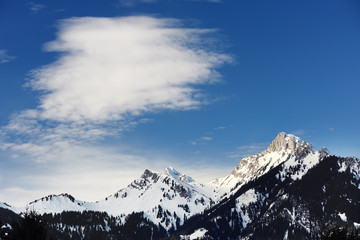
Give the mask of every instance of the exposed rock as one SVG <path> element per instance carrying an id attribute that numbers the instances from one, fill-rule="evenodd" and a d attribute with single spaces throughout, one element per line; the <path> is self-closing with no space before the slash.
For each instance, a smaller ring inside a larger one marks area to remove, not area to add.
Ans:
<path id="1" fill-rule="evenodd" d="M 287 134 L 283 132 L 282 132 L 277 135 L 277 136 L 269 145 L 268 150 L 269 152 L 273 152 L 277 151 L 286 150 L 295 151 L 299 146 L 301 141 L 300 138 L 295 136 L 291 134 Z"/>

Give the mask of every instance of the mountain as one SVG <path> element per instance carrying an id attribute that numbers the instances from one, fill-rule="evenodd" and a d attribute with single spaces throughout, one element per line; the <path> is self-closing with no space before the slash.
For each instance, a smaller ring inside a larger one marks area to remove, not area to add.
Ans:
<path id="1" fill-rule="evenodd" d="M 167 230 L 171 228 L 175 229 L 191 216 L 201 212 L 205 209 L 210 207 L 213 202 L 213 193 L 212 189 L 195 181 L 190 177 L 180 173 L 173 168 L 169 167 L 161 174 L 152 172 L 146 169 L 140 179 L 136 180 L 127 187 L 108 197 L 103 201 L 94 204 L 94 210 L 102 210 L 114 216 L 121 215 L 127 215 L 133 212 L 144 212 L 145 216 L 155 224 L 159 224 Z"/>
<path id="2" fill-rule="evenodd" d="M 125 188 L 120 190 L 114 194 L 105 198 L 104 200 L 92 203 L 77 200 L 69 194 L 51 195 L 32 202 L 28 206 L 41 214 L 48 213 L 60 213 L 64 211 L 92 211 L 105 212 L 113 216 L 121 216 L 120 219 L 123 223 L 126 217 L 133 212 L 144 212 L 146 218 L 155 224 L 159 224 L 167 230 L 181 226 L 185 220 L 194 215 L 200 213 L 215 203 L 220 201 L 224 197 L 249 182 L 263 175 L 273 168 L 286 161 L 299 156 L 303 157 L 308 156 L 314 164 L 318 158 L 319 153 L 314 153 L 310 144 L 291 134 L 280 133 L 272 142 L 267 149 L 259 154 L 251 155 L 243 159 L 228 176 L 214 181 L 209 184 L 199 184 L 190 177 L 180 173 L 172 167 L 166 168 L 163 173 L 155 173 L 146 169 L 140 178 L 134 181 Z"/>
<path id="3" fill-rule="evenodd" d="M 343 228 L 355 234 L 354 239 L 360 239 L 358 230 L 360 226 L 360 159 L 352 157 L 345 158 L 329 155 L 325 149 L 315 152 L 307 142 L 298 142 L 296 138 L 281 134 L 270 144 L 268 149 L 260 154 L 246 158 L 252 160 L 251 164 L 247 161 L 239 164 L 230 175 L 223 179 L 219 184 L 227 184 L 237 182 L 231 193 L 220 202 L 204 212 L 204 214 L 193 217 L 182 226 L 174 236 L 185 239 L 201 229 L 206 239 L 319 239 L 325 232 Z M 274 154 L 279 157 L 273 158 L 264 164 L 262 160 L 268 154 Z M 238 178 L 238 173 L 243 174 Z M 247 175 L 250 170 L 251 176 Z M 295 140 L 291 142 L 286 139 Z M 229 179 L 233 181 L 225 181 Z"/>
<path id="4" fill-rule="evenodd" d="M 55 239 L 132 239 L 158 239 L 163 238 L 184 239 L 194 239 L 198 238 L 215 239 L 313 239 L 330 229 L 344 227 L 351 231 L 360 227 L 360 159 L 353 157 L 346 158 L 329 155 L 325 148 L 315 152 L 310 144 L 291 134 L 279 133 L 266 149 L 260 153 L 248 156 L 242 159 L 229 175 L 206 184 L 202 184 L 170 167 L 160 174 L 146 169 L 141 177 L 135 180 L 126 187 L 100 201 L 91 203 L 78 200 L 68 194 L 50 195 L 30 203 L 28 208 L 37 210 L 48 224 L 48 229 Z M 18 213 L 21 211 L 6 205 L 0 205 L 0 209 L 12 210 Z"/>
<path id="5" fill-rule="evenodd" d="M 269 145 L 268 148 L 260 153 L 243 158 L 230 174 L 226 177 L 214 180 L 211 184 L 221 191 L 221 189 L 226 189 L 226 192 L 233 192 L 249 182 L 254 180 L 260 177 L 279 165 L 287 162 L 286 166 L 299 165 L 298 167 L 303 168 L 301 173 L 296 177 L 299 177 L 320 160 L 326 152 L 322 150 L 318 152 L 314 152 L 310 144 L 291 134 L 287 134 L 281 131 L 277 136 Z"/>
<path id="6" fill-rule="evenodd" d="M 169 167 L 162 173 L 156 173 L 146 169 L 140 178 L 135 180 L 125 188 L 120 190 L 114 194 L 105 198 L 104 200 L 92 203 L 77 200 L 69 194 L 54 195 L 50 195 L 34 201 L 29 204 L 29 209 L 35 209 L 39 214 L 52 213 L 61 213 L 65 211 L 76 211 L 81 212 L 86 211 L 105 212 L 110 215 L 118 217 L 120 222 L 125 222 L 125 218 L 130 214 L 134 212 L 143 212 L 145 217 L 153 223 L 162 227 L 167 230 L 172 228 L 176 229 L 178 226 L 182 225 L 184 221 L 193 215 L 200 213 L 211 206 L 214 202 L 215 196 L 212 188 L 202 184 L 198 183 L 190 177 L 180 173 L 173 168 Z"/>
<path id="7" fill-rule="evenodd" d="M 10 223 L 13 219 L 17 219 L 18 217 L 18 215 L 14 212 L 12 207 L 5 203 L 0 202 L 0 228 L 2 225 L 1 223 Z"/>

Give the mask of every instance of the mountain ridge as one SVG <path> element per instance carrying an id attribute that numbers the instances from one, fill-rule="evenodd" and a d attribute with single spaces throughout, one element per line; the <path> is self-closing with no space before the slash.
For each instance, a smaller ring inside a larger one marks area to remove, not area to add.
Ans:
<path id="1" fill-rule="evenodd" d="M 189 236 L 194 232 L 198 232 L 215 239 L 223 239 L 221 233 L 225 229 L 230 233 L 226 235 L 230 239 L 236 239 L 240 236 L 250 239 L 256 239 L 267 231 L 272 231 L 271 228 L 276 220 L 285 224 L 278 228 L 282 231 L 281 236 L 273 232 L 274 239 L 293 237 L 299 234 L 306 239 L 313 234 L 319 234 L 319 229 L 311 231 L 311 222 L 300 219 L 306 218 L 311 210 L 325 209 L 327 220 L 331 220 L 332 213 L 335 222 L 340 223 L 349 215 L 349 222 L 353 222 L 353 228 L 360 220 L 348 214 L 348 210 L 341 212 L 325 208 L 326 189 L 332 189 L 338 182 L 331 182 L 330 175 L 349 186 L 346 191 L 360 198 L 360 160 L 356 158 L 343 158 L 329 154 L 326 147 L 316 152 L 309 143 L 294 135 L 281 132 L 276 137 L 262 152 L 244 157 L 227 176 L 213 181 L 207 184 L 202 184 L 171 167 L 167 167 L 162 173 L 154 172 L 146 168 L 140 177 L 132 182 L 126 187 L 100 201 L 94 202 L 86 202 L 77 200 L 69 194 L 51 195 L 31 202 L 29 206 L 53 221 L 53 217 L 47 214 L 68 214 L 78 212 L 76 216 L 93 215 L 103 212 L 109 216 L 106 224 L 100 227 L 109 233 L 120 226 L 124 227 L 131 223 L 138 222 L 143 222 L 142 227 L 131 227 L 142 231 L 155 232 L 160 235 L 167 236 L 173 235 L 179 238 Z M 324 205 L 307 207 L 313 204 L 306 196 L 314 194 L 305 189 L 302 185 L 307 184 L 309 178 L 317 179 L 321 172 L 320 168 L 329 175 L 324 175 L 332 185 L 323 188 L 319 187 L 313 191 L 324 191 L 314 195 Z M 360 217 L 360 201 L 352 197 L 352 206 L 359 210 Z M 330 196 L 331 201 L 345 204 L 343 198 Z M 299 189 L 308 195 L 298 194 L 295 190 L 299 184 Z M 321 219 L 314 224 L 319 228 L 324 224 Z M 107 226 L 110 218 L 114 225 L 111 227 Z M 134 238 L 133 233 L 129 229 L 130 239 Z M 251 229 L 258 229 L 259 234 L 255 234 Z M 70 234 L 74 229 L 70 228 L 66 230 Z M 320 172 L 313 175 L 314 170 Z M 223 230 L 215 226 L 223 226 Z M 332 167 L 328 167 L 331 161 Z M 300 204 L 297 208 L 296 202 Z M 212 220 L 209 216 L 214 216 Z M 348 193 L 339 191 L 343 194 Z M 295 220 L 296 216 L 300 218 Z"/>

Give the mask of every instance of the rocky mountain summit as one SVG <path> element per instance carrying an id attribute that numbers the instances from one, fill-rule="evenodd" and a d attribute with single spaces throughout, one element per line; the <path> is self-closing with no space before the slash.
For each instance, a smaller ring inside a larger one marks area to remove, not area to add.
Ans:
<path id="1" fill-rule="evenodd" d="M 290 160 L 292 161 L 307 158 L 305 157 L 319 159 L 320 155 L 320 152 L 314 152 L 310 144 L 291 134 L 287 134 L 281 131 L 269 145 L 268 148 L 257 154 L 250 155 L 240 160 L 239 164 L 235 167 L 229 175 L 223 178 L 214 180 L 211 184 L 217 185 L 223 188 L 233 190 L 240 187 L 249 182 L 263 175 L 280 164 Z"/>
<path id="2" fill-rule="evenodd" d="M 267 150 L 265 151 L 270 152 L 279 152 L 283 150 L 287 150 L 295 152 L 300 145 L 300 143 L 305 142 L 303 143 L 308 144 L 304 141 L 301 141 L 300 138 L 295 136 L 291 134 L 287 134 L 284 132 L 282 132 L 277 135 L 277 136 L 269 145 Z"/>

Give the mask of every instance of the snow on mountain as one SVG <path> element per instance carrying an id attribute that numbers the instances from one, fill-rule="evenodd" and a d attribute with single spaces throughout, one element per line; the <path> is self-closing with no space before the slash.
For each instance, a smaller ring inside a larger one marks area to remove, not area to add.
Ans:
<path id="1" fill-rule="evenodd" d="M 229 175 L 223 178 L 217 179 L 210 184 L 216 188 L 219 193 L 224 193 L 238 189 L 245 184 L 258 178 L 281 164 L 285 163 L 286 169 L 294 168 L 298 165 L 303 168 L 301 173 L 296 177 L 300 177 L 307 172 L 306 171 L 319 162 L 322 156 L 322 152 L 314 152 L 310 144 L 291 134 L 287 134 L 281 131 L 277 136 L 269 145 L 268 148 L 260 153 L 254 155 L 250 155 L 240 160 L 240 162 Z"/>
<path id="2" fill-rule="evenodd" d="M 197 240 L 206 239 L 205 233 L 206 235 L 207 230 L 203 228 L 201 228 L 196 230 L 195 229 L 194 233 L 193 233 L 189 235 L 180 235 L 180 239 L 183 240 Z"/>
<path id="3" fill-rule="evenodd" d="M 244 229 L 247 225 L 251 220 L 251 219 L 247 210 L 247 206 L 251 203 L 258 201 L 258 195 L 260 195 L 256 193 L 254 189 L 250 189 L 236 199 L 236 202 L 235 200 L 236 205 L 235 209 L 240 216 L 243 221 L 242 222 L 242 226 Z"/>
<path id="4" fill-rule="evenodd" d="M 140 178 L 136 179 L 126 187 L 100 201 L 91 203 L 77 200 L 69 194 L 50 195 L 30 203 L 29 208 L 41 213 L 60 213 L 84 220 L 82 228 L 89 227 L 83 234 L 95 227 L 107 232 L 113 229 L 111 234 L 119 234 L 118 227 L 123 226 L 123 232 L 134 234 L 127 237 L 134 240 L 136 233 L 148 232 L 146 236 L 173 234 L 177 229 L 181 239 L 194 239 L 212 237 L 223 240 L 225 235 L 230 239 L 237 239 L 241 236 L 247 239 L 266 239 L 269 235 L 273 239 L 293 238 L 295 236 L 305 236 L 304 240 L 320 234 L 319 230 L 329 222 L 340 224 L 347 223 L 359 228 L 360 168 L 360 160 L 353 157 L 344 158 L 329 155 L 325 148 L 315 152 L 310 144 L 291 134 L 279 133 L 266 149 L 260 153 L 243 158 L 228 176 L 218 179 L 206 185 L 197 182 L 192 178 L 170 167 L 166 168 L 163 173 L 157 173 L 146 169 Z M 86 226 L 89 216 L 95 216 L 99 221 L 93 226 Z M 68 223 L 68 234 L 72 235 L 76 226 Z M 0 208 L 15 209 L 7 205 L 0 203 Z M 63 213 L 63 211 L 83 212 L 82 214 L 74 213 Z M 55 222 L 54 227 L 61 226 L 62 222 Z"/>
<path id="5" fill-rule="evenodd" d="M 319 239 L 324 229 L 336 230 L 343 227 L 356 228 L 360 226 L 360 203 L 360 160 L 353 157 L 344 158 L 328 155 L 325 149 L 315 152 L 304 143 L 300 143 L 294 154 L 290 154 L 288 159 L 259 177 L 241 187 L 224 198 L 201 216 L 195 216 L 189 224 L 185 223 L 180 230 L 188 234 L 200 228 L 206 228 L 208 239 Z"/>
<path id="6" fill-rule="evenodd" d="M 165 174 L 174 178 L 175 179 L 177 179 L 183 182 L 189 183 L 190 182 L 196 182 L 190 177 L 180 173 L 173 168 L 171 167 L 169 167 L 165 169 L 164 174 Z"/>
<path id="7" fill-rule="evenodd" d="M 88 209 L 86 208 L 92 204 L 81 201 L 75 199 L 75 198 L 68 194 L 61 194 L 59 195 L 50 195 L 34 201 L 29 203 L 29 209 L 34 210 L 39 213 L 41 214 L 48 213 L 60 213 L 64 211 L 83 211 Z M 26 209 L 21 209 L 20 211 L 24 211 Z"/>
<path id="8" fill-rule="evenodd" d="M 342 172 L 346 172 L 347 170 L 355 176 L 357 177 L 357 180 L 359 180 L 360 176 L 360 163 L 357 158 L 353 157 L 350 157 L 346 159 L 346 161 L 339 162 L 339 167 L 340 167 L 339 171 Z"/>
<path id="9" fill-rule="evenodd" d="M 6 203 L 0 202 L 0 208 L 8 209 L 9 210 L 13 210 L 14 208 Z"/>
<path id="10" fill-rule="evenodd" d="M 9 210 L 15 213 L 18 213 L 23 212 L 24 208 L 20 208 L 12 206 L 4 202 L 0 202 L 0 209 L 4 209 Z"/>
<path id="11" fill-rule="evenodd" d="M 94 210 L 101 210 L 113 215 L 126 215 L 135 212 L 144 212 L 145 216 L 155 224 L 161 224 L 166 230 L 183 224 L 184 220 L 195 214 L 202 212 L 204 209 L 209 208 L 214 201 L 212 195 L 214 194 L 212 189 L 193 180 L 192 178 L 180 173 L 173 168 L 170 167 L 165 169 L 164 173 L 154 173 L 149 170 L 145 170 L 144 174 L 138 179 L 133 182 L 126 188 L 122 189 L 113 195 L 108 197 L 103 201 L 98 202 L 94 204 Z"/>
<path id="12" fill-rule="evenodd" d="M 149 170 L 145 170 L 141 177 L 135 180 L 125 188 L 122 189 L 101 201 L 92 203 L 80 201 L 67 194 L 55 195 L 51 195 L 35 201 L 29 204 L 30 208 L 35 210 L 40 213 L 59 213 L 63 211 L 83 211 L 88 210 L 106 212 L 110 215 L 115 216 L 120 216 L 121 220 L 125 221 L 126 216 L 134 212 L 143 212 L 145 217 L 154 223 L 162 225 L 165 229 L 176 228 L 181 225 L 186 219 L 207 209 L 224 197 L 230 195 L 242 186 L 251 181 L 255 180 L 281 164 L 284 164 L 283 172 L 279 174 L 278 178 L 285 178 L 292 170 L 291 177 L 298 180 L 303 175 L 313 166 L 318 163 L 322 153 L 313 151 L 310 144 L 293 135 L 281 132 L 270 144 L 267 149 L 260 153 L 243 158 L 229 175 L 205 185 L 197 182 L 195 180 L 171 167 L 166 168 L 163 173 L 156 173 Z"/>
<path id="13" fill-rule="evenodd" d="M 301 179 L 309 170 L 319 163 L 322 158 L 327 155 L 326 150 L 314 151 L 310 144 L 293 135 L 282 132 L 269 144 L 268 148 L 260 153 L 243 158 L 228 176 L 216 180 L 206 185 L 197 182 L 193 179 L 171 167 L 166 168 L 163 173 L 157 173 L 146 169 L 140 178 L 136 179 L 126 187 L 100 201 L 91 203 L 77 200 L 69 194 L 51 195 L 35 201 L 29 204 L 29 208 L 41 213 L 60 213 L 64 211 L 77 211 L 81 212 L 85 210 L 103 212 L 119 218 L 124 223 L 130 214 L 142 212 L 145 218 L 156 224 L 160 224 L 164 229 L 168 230 L 172 228 L 176 229 L 192 216 L 202 212 L 224 199 L 234 194 L 244 185 L 261 177 L 276 167 L 281 166 L 276 178 L 281 182 L 287 179 L 293 181 Z M 242 224 L 244 228 L 251 220 L 246 211 L 246 205 L 255 201 L 262 201 L 266 196 L 250 191 L 237 199 L 236 212 L 242 216 L 243 222 Z M 360 166 L 348 161 L 339 167 L 344 171 L 348 170 L 360 173 Z"/>
<path id="14" fill-rule="evenodd" d="M 110 215 L 122 217 L 123 222 L 126 216 L 134 212 L 144 212 L 144 216 L 156 224 L 160 224 L 167 230 L 172 227 L 176 228 L 193 215 L 201 212 L 208 208 L 214 203 L 213 196 L 213 189 L 195 181 L 190 177 L 180 173 L 172 167 L 167 167 L 163 173 L 156 173 L 146 169 L 141 177 L 134 181 L 125 188 L 110 196 L 101 201 L 92 203 L 75 200 L 71 195 L 65 194 L 48 196 L 30 203 L 29 207 L 40 213 L 60 213 L 64 211 L 81 211 L 88 210 L 106 212 Z"/>

